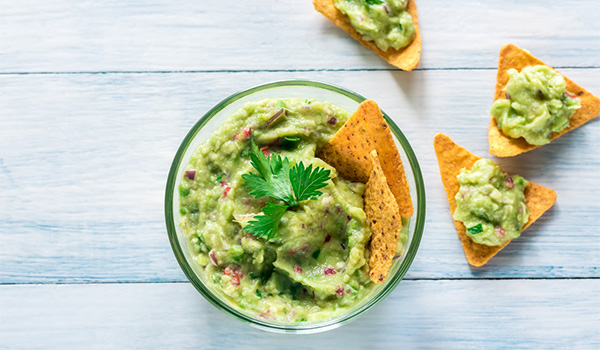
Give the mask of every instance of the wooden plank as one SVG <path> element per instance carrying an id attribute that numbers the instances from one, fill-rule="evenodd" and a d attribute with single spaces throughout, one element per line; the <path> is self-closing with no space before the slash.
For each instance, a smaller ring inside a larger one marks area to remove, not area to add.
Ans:
<path id="1" fill-rule="evenodd" d="M 328 332 L 310 335 L 274 334 L 252 328 L 226 315 L 208 303 L 187 283 L 165 284 L 109 284 L 0 286 L 0 339 L 2 348 L 59 349 L 134 348 L 220 349 L 234 347 L 238 349 L 328 349 L 365 349 L 377 344 L 377 348 L 462 349 L 513 348 L 544 348 L 597 349 L 600 345 L 600 282 L 596 280 L 524 280 L 502 281 L 489 280 L 471 281 L 404 281 L 380 304 L 352 323 Z"/>
<path id="2" fill-rule="evenodd" d="M 177 3 L 165 0 L 108 2 L 63 0 L 48 2 L 24 1 L 5 1 L 0 12 L 0 72 L 84 71 L 211 70 L 284 70 L 393 68 L 353 40 L 314 10 L 311 1 L 238 1 L 232 0 Z M 600 22 L 600 7 L 585 0 L 556 2 L 511 0 L 500 2 L 463 1 L 450 5 L 444 0 L 417 1 L 423 40 L 421 68 L 480 67 L 495 68 L 500 47 L 510 42 L 528 49 L 550 64 L 557 66 L 600 67 Z"/>
<path id="3" fill-rule="evenodd" d="M 433 134 L 444 132 L 475 153 L 486 157 L 488 112 L 493 95 L 495 72 L 486 70 L 444 70 L 411 72 L 315 72 L 154 74 L 0 75 L 0 242 L 0 283 L 43 283 L 97 281 L 184 281 L 168 244 L 163 217 L 163 192 L 170 163 L 180 141 L 197 119 L 212 106 L 235 91 L 272 80 L 303 78 L 334 82 L 376 100 L 395 120 L 410 140 L 421 163 L 427 191 L 427 221 L 420 250 L 407 278 L 555 277 L 598 277 L 600 238 L 599 234 L 600 190 L 597 179 L 600 167 L 599 141 L 600 123 L 596 120 L 542 148 L 515 158 L 499 160 L 506 169 L 558 191 L 558 204 L 482 269 L 472 269 L 467 265 L 450 217 L 432 145 Z M 563 69 L 565 74 L 597 94 L 600 90 L 600 69 Z"/>

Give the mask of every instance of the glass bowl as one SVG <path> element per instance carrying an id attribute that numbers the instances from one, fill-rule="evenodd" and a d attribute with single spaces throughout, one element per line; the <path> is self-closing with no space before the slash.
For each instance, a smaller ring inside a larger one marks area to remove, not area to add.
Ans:
<path id="1" fill-rule="evenodd" d="M 193 286 L 212 304 L 226 313 L 252 326 L 265 330 L 282 333 L 314 333 L 336 328 L 353 320 L 380 302 L 396 287 L 408 270 L 416 254 L 422 236 L 425 218 L 425 192 L 421 171 L 416 157 L 407 139 L 389 116 L 383 112 L 384 116 L 392 131 L 403 161 L 409 185 L 415 213 L 410 219 L 408 227 L 408 238 L 402 256 L 395 260 L 385 282 L 375 287 L 371 293 L 346 313 L 339 315 L 334 318 L 312 323 L 289 324 L 255 318 L 252 314 L 245 312 L 214 291 L 211 286 L 204 283 L 199 274 L 199 267 L 193 262 L 191 249 L 186 238 L 179 227 L 179 183 L 184 169 L 197 147 L 209 137 L 226 119 L 247 102 L 270 98 L 312 98 L 333 103 L 351 112 L 355 111 L 360 103 L 366 99 L 362 96 L 342 88 L 319 82 L 300 80 L 289 80 L 269 83 L 251 88 L 232 95 L 219 103 L 204 115 L 192 128 L 183 140 L 173 160 L 167 180 L 165 200 L 165 208 L 166 224 L 170 242 L 178 263 Z"/>

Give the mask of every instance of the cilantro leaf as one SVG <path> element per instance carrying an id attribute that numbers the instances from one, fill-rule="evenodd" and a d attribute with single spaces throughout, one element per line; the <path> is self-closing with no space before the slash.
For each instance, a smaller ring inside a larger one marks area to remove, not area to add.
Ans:
<path id="1" fill-rule="evenodd" d="M 275 154 L 267 157 L 252 140 L 251 145 L 252 149 L 250 156 L 252 165 L 259 174 L 251 173 L 243 174 L 242 177 L 251 195 L 257 198 L 268 197 L 284 202 L 288 205 L 280 205 L 268 202 L 262 210 L 263 215 L 257 215 L 243 227 L 244 231 L 251 233 L 258 237 L 266 237 L 267 241 L 276 236 L 280 220 L 288 208 L 296 206 L 302 201 L 315 199 L 324 193 L 319 190 L 325 187 L 330 179 L 330 170 L 319 167 L 313 168 L 312 164 L 307 167 L 301 162 L 292 167 L 288 159 Z"/>
<path id="2" fill-rule="evenodd" d="M 268 157 L 264 154 L 252 140 L 252 151 L 250 155 L 252 166 L 258 171 L 259 175 L 251 173 L 242 175 L 248 189 L 250 189 L 250 194 L 257 198 L 268 196 L 285 202 L 292 206 L 298 205 L 292 192 L 289 176 L 290 174 L 290 164 L 287 158 L 282 159 L 280 155 L 275 155 Z"/>
<path id="3" fill-rule="evenodd" d="M 472 234 L 477 234 L 483 232 L 482 224 L 480 222 L 480 224 L 473 226 L 467 229 L 468 232 Z"/>
<path id="4" fill-rule="evenodd" d="M 245 231 L 251 233 L 257 237 L 266 237 L 267 241 L 275 237 L 281 219 L 288 208 L 288 206 L 279 205 L 268 202 L 262 211 L 265 215 L 257 215 L 242 229 Z"/>
<path id="5" fill-rule="evenodd" d="M 372 5 L 381 4 L 384 2 L 381 0 L 365 0 L 365 3 L 368 5 Z"/>
<path id="6" fill-rule="evenodd" d="M 289 176 L 296 199 L 299 202 L 306 200 L 314 200 L 322 194 L 319 190 L 327 185 L 327 182 L 330 178 L 330 170 L 324 168 L 316 167 L 313 169 L 312 164 L 306 168 L 302 162 L 300 162 L 292 168 Z"/>

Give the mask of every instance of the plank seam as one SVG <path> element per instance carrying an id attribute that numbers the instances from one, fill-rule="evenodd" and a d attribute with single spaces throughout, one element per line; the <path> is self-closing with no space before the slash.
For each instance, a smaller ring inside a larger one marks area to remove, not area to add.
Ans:
<path id="1" fill-rule="evenodd" d="M 347 69 L 342 68 L 338 69 L 259 69 L 253 70 L 249 69 L 231 70 L 138 70 L 125 70 L 121 71 L 117 70 L 97 71 L 52 71 L 30 72 L 23 71 L 7 72 L 0 72 L 0 75 L 77 75 L 114 74 L 199 74 L 222 73 L 274 73 L 297 72 L 359 72 L 382 71 L 387 71 L 394 72 L 403 70 L 388 68 L 353 68 Z M 445 71 L 496 70 L 496 67 L 447 67 L 443 68 L 418 68 L 413 71 Z M 600 66 L 556 66 L 555 69 L 600 69 Z"/>

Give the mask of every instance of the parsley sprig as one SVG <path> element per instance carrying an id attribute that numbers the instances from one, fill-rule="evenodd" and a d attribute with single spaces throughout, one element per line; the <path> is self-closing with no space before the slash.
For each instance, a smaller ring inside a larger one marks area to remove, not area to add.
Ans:
<path id="1" fill-rule="evenodd" d="M 311 163 L 307 168 L 301 161 L 292 167 L 287 157 L 283 158 L 279 155 L 266 156 L 252 140 L 252 150 L 250 154 L 251 163 L 258 174 L 250 173 L 242 175 L 246 186 L 250 190 L 250 194 L 257 198 L 264 197 L 269 197 L 286 203 L 286 205 L 280 205 L 268 202 L 262 210 L 263 215 L 257 215 L 242 229 L 259 237 L 266 237 L 267 241 L 275 237 L 280 221 L 287 209 L 296 206 L 303 201 L 316 199 L 323 193 L 319 190 L 325 187 L 330 179 L 330 170 L 319 167 L 313 167 Z"/>

